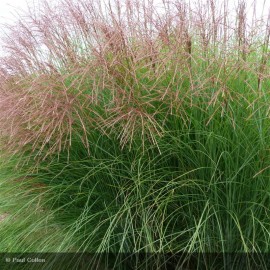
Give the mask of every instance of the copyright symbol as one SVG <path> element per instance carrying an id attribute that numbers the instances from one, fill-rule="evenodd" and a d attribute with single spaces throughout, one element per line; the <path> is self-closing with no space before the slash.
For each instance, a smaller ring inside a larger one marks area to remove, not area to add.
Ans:
<path id="1" fill-rule="evenodd" d="M 10 262 L 12 260 L 9 258 L 4 259 L 7 261 L 5 262 Z"/>

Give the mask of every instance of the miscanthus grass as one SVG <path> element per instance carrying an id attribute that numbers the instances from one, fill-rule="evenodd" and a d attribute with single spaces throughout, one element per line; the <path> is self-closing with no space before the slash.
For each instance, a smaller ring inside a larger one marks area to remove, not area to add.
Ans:
<path id="1" fill-rule="evenodd" d="M 1 59 L 0 115 L 1 149 L 0 194 L 0 209 L 2 216 L 0 230 L 0 251 L 5 252 L 86 252 L 90 257 L 86 260 L 58 258 L 58 266 L 46 265 L 44 269 L 59 267 L 83 269 L 187 269 L 269 269 L 268 262 L 262 254 L 269 252 L 270 236 L 270 194 L 269 43 L 269 17 L 256 17 L 256 2 L 252 7 L 254 11 L 249 20 L 247 3 L 241 0 L 234 11 L 227 1 L 198 1 L 194 4 L 184 1 L 117 1 L 105 2 L 80 0 L 76 1 L 64 0 L 56 3 L 38 2 L 35 9 L 30 7 L 28 12 L 20 15 L 15 25 L 5 25 L 2 43 L 5 54 Z M 258 258 L 248 258 L 249 254 L 257 254 Z M 215 253 L 224 254 L 215 260 Z M 178 253 L 178 259 L 169 257 Z M 24 265 L 26 270 L 33 266 Z"/>

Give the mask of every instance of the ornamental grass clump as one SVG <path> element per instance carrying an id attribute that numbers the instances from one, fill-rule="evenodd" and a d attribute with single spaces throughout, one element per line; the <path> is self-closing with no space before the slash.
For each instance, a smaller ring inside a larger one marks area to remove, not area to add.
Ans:
<path id="1" fill-rule="evenodd" d="M 250 8 L 245 1 L 239 1 L 235 9 L 227 1 L 198 1 L 194 4 L 187 1 L 109 1 L 63 0 L 56 3 L 40 1 L 26 13 L 19 15 L 16 25 L 6 25 L 1 44 L 6 55 L 0 57 L 1 71 L 0 97 L 1 189 L 1 211 L 8 214 L 0 229 L 1 240 L 0 249 L 5 252 L 90 252 L 89 259 L 74 265 L 91 269 L 101 260 L 103 266 L 115 269 L 164 269 L 170 265 L 175 268 L 208 269 L 212 267 L 255 269 L 259 262 L 266 270 L 268 266 L 262 255 L 252 261 L 247 254 L 269 252 L 270 236 L 269 194 L 270 190 L 269 89 L 269 17 L 257 17 L 255 2 Z M 180 253 L 177 261 L 167 254 Z M 209 256 L 220 252 L 226 255 L 216 258 Z M 243 254 L 233 259 L 226 254 Z"/>

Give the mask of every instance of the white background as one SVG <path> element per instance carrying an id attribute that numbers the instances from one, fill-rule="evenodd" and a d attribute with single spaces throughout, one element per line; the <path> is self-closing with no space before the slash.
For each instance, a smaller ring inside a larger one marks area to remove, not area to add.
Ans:
<path id="1" fill-rule="evenodd" d="M 9 23 L 14 21 L 16 16 L 18 17 L 18 13 L 20 13 L 24 10 L 26 11 L 28 7 L 32 7 L 36 6 L 37 7 L 41 0 L 0 0 L 0 39 L 5 23 Z M 267 16 L 270 10 L 270 0 L 244 0 L 247 4 L 248 19 L 252 20 L 253 9 L 253 5 L 255 1 L 256 4 L 256 12 L 258 18 L 262 16 L 268 17 Z M 229 0 L 229 9 L 234 11 L 239 2 L 243 0 Z M 162 2 L 162 0 L 154 0 L 157 4 Z M 216 4 L 223 0 L 213 0 Z M 191 3 L 195 3 L 199 0 L 190 0 Z M 50 3 L 57 0 L 46 0 Z M 0 57 L 1 55 L 1 49 L 0 47 Z M 92 1 L 90 0 L 83 0 L 86 1 Z M 166 0 L 169 1 L 175 1 L 173 0 Z M 200 0 L 203 2 L 205 0 Z M 1 45 L 1 39 L 0 42 Z"/>

